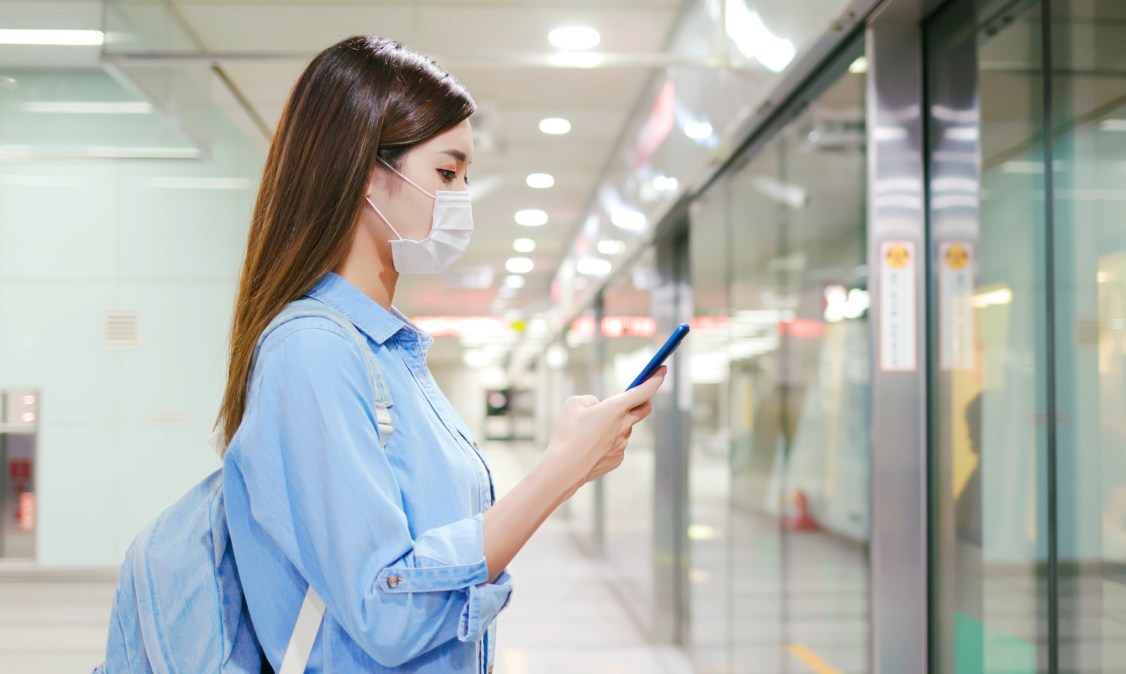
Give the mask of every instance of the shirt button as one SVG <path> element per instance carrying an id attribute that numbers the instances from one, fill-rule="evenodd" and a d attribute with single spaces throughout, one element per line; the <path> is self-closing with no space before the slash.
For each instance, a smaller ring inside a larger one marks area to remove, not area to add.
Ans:
<path id="1" fill-rule="evenodd" d="M 400 577 L 393 575 L 388 577 L 387 582 L 388 587 L 393 588 L 391 589 L 397 588 L 400 583 Z"/>
<path id="2" fill-rule="evenodd" d="M 488 669 L 488 674 L 493 674 L 493 665 L 490 665 Z"/>
<path id="3" fill-rule="evenodd" d="M 476 441 L 474 441 L 473 444 L 474 448 L 475 448 L 479 449 L 480 447 L 479 443 Z"/>

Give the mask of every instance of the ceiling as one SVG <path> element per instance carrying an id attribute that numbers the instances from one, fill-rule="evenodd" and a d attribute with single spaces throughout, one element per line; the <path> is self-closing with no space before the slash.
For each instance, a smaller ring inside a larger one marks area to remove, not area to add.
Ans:
<path id="1" fill-rule="evenodd" d="M 591 201 L 600 174 L 680 14 L 685 0 L 288 0 L 0 0 L 0 17 L 6 26 L 105 30 L 107 60 L 159 100 L 163 90 L 189 89 L 175 81 L 204 75 L 213 85 L 193 90 L 193 96 L 214 98 L 204 102 L 177 100 L 164 107 L 185 113 L 186 103 L 234 112 L 236 125 L 263 147 L 278 119 L 292 85 L 311 56 L 335 42 L 355 34 L 377 34 L 393 38 L 434 57 L 469 89 L 480 109 L 473 119 L 477 154 L 470 173 L 476 230 L 469 252 L 443 276 L 401 278 L 395 304 L 411 315 L 531 315 L 549 307 L 549 285 Z M 0 62 L 7 66 L 43 68 L 90 68 L 102 65 L 100 48 L 0 47 Z M 603 57 L 607 65 L 585 68 L 558 66 L 561 52 L 550 44 L 547 33 L 558 26 L 590 26 L 601 34 L 601 43 L 591 51 Z M 500 297 L 507 258 L 517 255 L 512 242 L 519 237 L 535 240 L 534 269 L 511 298 Z M 548 224 L 533 228 L 516 225 L 513 214 L 529 207 L 547 212 Z M 537 130 L 540 119 L 564 116 L 573 126 L 567 135 L 549 136 Z M 551 173 L 556 184 L 547 190 L 526 186 L 529 173 Z M 214 65 L 223 77 L 209 75 Z"/>
<path id="2" fill-rule="evenodd" d="M 549 284 L 596 186 L 599 175 L 646 80 L 645 56 L 659 53 L 678 16 L 682 0 L 484 0 L 457 2 L 446 0 L 322 0 L 317 2 L 246 0 L 169 0 L 181 22 L 202 50 L 218 56 L 206 60 L 219 66 L 253 114 L 273 130 L 291 87 L 307 61 L 316 52 L 347 36 L 366 32 L 391 37 L 435 57 L 468 88 L 480 107 L 474 122 L 477 150 L 470 174 L 476 230 L 469 252 L 442 277 L 403 277 L 395 301 L 407 314 L 528 314 L 547 308 Z M 547 40 L 553 27 L 584 24 L 599 31 L 602 43 L 593 51 L 620 57 L 613 68 L 560 68 L 547 63 L 559 53 Z M 506 259 L 515 255 L 512 241 L 523 236 L 535 240 L 534 269 L 513 298 L 498 298 Z M 540 119 L 565 116 L 573 125 L 570 134 L 550 137 L 537 130 Z M 533 229 L 515 224 L 514 213 L 532 207 L 548 213 L 548 224 Z M 551 189 L 532 189 L 525 184 L 527 174 L 550 173 L 556 182 Z"/>

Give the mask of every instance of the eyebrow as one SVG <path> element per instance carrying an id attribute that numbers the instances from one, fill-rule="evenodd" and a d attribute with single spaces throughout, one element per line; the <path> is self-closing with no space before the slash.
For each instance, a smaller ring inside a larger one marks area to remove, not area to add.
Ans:
<path id="1" fill-rule="evenodd" d="M 466 154 L 458 150 L 452 149 L 442 150 L 441 153 L 454 157 L 457 160 L 462 163 L 466 163 L 467 158 Z"/>

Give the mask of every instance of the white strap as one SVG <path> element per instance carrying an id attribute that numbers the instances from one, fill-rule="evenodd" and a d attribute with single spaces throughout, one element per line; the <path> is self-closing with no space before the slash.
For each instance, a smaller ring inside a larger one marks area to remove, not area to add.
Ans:
<path id="1" fill-rule="evenodd" d="M 376 404 L 376 417 L 380 443 L 382 447 L 386 448 L 394 428 L 392 416 L 387 405 L 377 401 Z"/>
<path id="2" fill-rule="evenodd" d="M 298 616 L 278 674 L 304 674 L 312 650 L 320 627 L 325 609 L 325 604 L 310 586 L 306 594 Z"/>

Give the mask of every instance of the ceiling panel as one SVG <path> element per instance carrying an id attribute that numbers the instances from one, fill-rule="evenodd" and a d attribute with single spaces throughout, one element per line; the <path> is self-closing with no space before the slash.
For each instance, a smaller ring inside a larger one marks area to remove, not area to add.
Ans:
<path id="1" fill-rule="evenodd" d="M 258 53 L 255 58 L 227 59 L 219 63 L 234 85 L 271 129 L 276 125 L 292 85 L 311 56 L 336 41 L 357 33 L 385 34 L 433 56 L 466 86 L 480 106 L 474 121 L 477 152 L 470 174 L 476 230 L 470 249 L 445 278 L 404 278 L 395 301 L 407 313 L 475 314 L 501 308 L 527 310 L 547 304 L 547 287 L 598 182 L 598 177 L 650 72 L 643 68 L 564 69 L 544 66 L 543 60 L 555 52 L 546 36 L 553 27 L 580 24 L 598 29 L 603 37 L 598 52 L 643 54 L 659 52 L 680 11 L 681 0 L 557 0 L 548 6 L 541 0 L 483 0 L 475 3 L 438 0 L 296 2 L 175 0 L 181 14 L 208 49 L 222 53 Z M 496 305 L 497 290 L 505 275 L 504 260 L 514 255 L 513 239 L 531 237 L 538 245 L 531 257 L 537 266 L 515 298 Z M 512 220 L 517 209 L 538 208 L 547 211 L 550 223 L 538 228 L 521 227 Z M 559 115 L 572 121 L 572 132 L 564 136 L 546 136 L 537 129 L 540 119 Z M 494 272 L 491 288 L 452 287 L 485 267 Z M 531 172 L 548 172 L 556 178 L 556 186 L 544 191 L 526 187 L 525 178 Z M 280 53 L 297 54 L 289 58 L 268 56 Z"/>
<path id="2" fill-rule="evenodd" d="M 193 0 L 179 0 L 175 3 L 209 49 L 220 51 L 294 50 L 315 52 L 348 35 L 367 33 L 386 35 L 439 57 L 464 57 L 477 59 L 491 55 L 553 52 L 546 39 L 548 31 L 560 25 L 582 23 L 602 32 L 601 51 L 652 51 L 660 48 L 677 12 L 680 0 L 654 0 L 641 2 L 541 2 L 386 2 L 213 2 Z"/>

